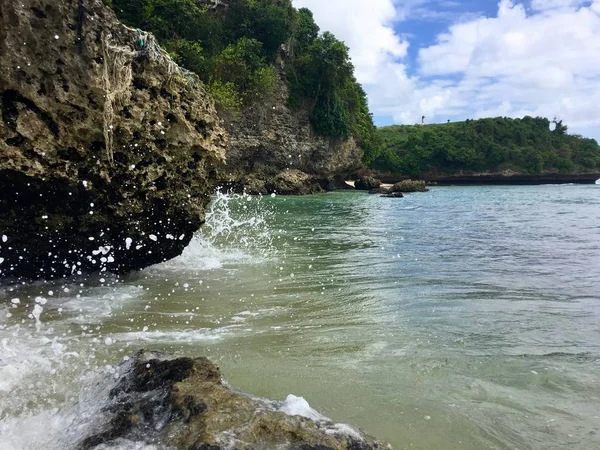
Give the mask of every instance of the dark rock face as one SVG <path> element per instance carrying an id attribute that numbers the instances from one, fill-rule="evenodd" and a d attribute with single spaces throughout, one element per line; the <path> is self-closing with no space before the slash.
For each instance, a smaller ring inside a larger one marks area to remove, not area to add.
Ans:
<path id="1" fill-rule="evenodd" d="M 373 177 L 365 176 L 357 179 L 355 183 L 355 189 L 360 190 L 364 190 L 369 191 L 374 189 L 378 189 L 382 183 Z"/>
<path id="2" fill-rule="evenodd" d="M 378 188 L 377 188 L 369 190 L 369 194 L 373 195 L 378 194 L 388 194 L 393 193 L 391 189 L 392 188 L 384 187 L 380 187 Z"/>
<path id="3" fill-rule="evenodd" d="M 158 46 L 151 35 L 139 33 L 120 24 L 100 0 L 65 1 L 43 0 L 21 0 L 0 2 L 0 277 L 54 278 L 79 273 L 105 270 L 125 272 L 167 260 L 180 254 L 204 219 L 204 211 L 215 176 L 213 167 L 223 159 L 226 138 L 213 105 L 197 78 L 177 67 Z"/>
<path id="4" fill-rule="evenodd" d="M 238 450 L 269 450 L 275 448 L 286 450 L 368 450 L 391 449 L 388 445 L 347 426 L 337 425 L 322 416 L 314 420 L 300 416 L 291 416 L 282 411 L 278 403 L 249 397 L 234 391 L 222 383 L 219 369 L 206 358 L 193 359 L 187 358 L 170 359 L 162 354 L 141 351 L 118 367 L 118 372 L 122 374 L 114 386 L 108 392 L 107 405 L 100 411 L 94 427 L 78 444 L 78 450 L 87 450 L 101 444 L 109 445 L 123 438 L 153 444 L 165 445 L 169 448 L 185 450 L 221 450 L 232 448 Z"/>
<path id="5" fill-rule="evenodd" d="M 293 169 L 288 169 L 271 176 L 264 179 L 259 175 L 255 173 L 249 174 L 242 182 L 243 190 L 250 194 L 276 193 L 283 195 L 303 195 L 321 193 L 325 191 L 319 181 L 302 171 Z"/>
<path id="6" fill-rule="evenodd" d="M 428 192 L 429 190 L 425 181 L 404 180 L 398 183 L 394 184 L 390 191 L 394 193 L 398 192 L 402 193 L 421 192 Z"/>

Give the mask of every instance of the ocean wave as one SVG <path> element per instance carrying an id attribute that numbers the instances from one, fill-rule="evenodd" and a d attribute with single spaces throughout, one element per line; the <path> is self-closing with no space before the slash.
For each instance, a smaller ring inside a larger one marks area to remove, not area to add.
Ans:
<path id="1" fill-rule="evenodd" d="M 111 334 L 108 338 L 116 342 L 125 342 L 129 343 L 142 342 L 171 343 L 190 343 L 195 342 L 218 341 L 222 339 L 231 332 L 232 326 L 213 329 L 206 328 L 171 331 L 137 331 L 122 333 Z"/>

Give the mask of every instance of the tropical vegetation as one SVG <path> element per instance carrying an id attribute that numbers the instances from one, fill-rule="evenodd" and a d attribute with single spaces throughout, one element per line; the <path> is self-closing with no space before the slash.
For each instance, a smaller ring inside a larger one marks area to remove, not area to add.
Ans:
<path id="1" fill-rule="evenodd" d="M 521 119 L 501 118 L 490 118 L 445 124 L 383 127 L 378 129 L 377 134 L 380 143 L 368 162 L 371 167 L 386 172 L 417 177 L 430 174 L 491 173 L 509 170 L 520 173 L 535 174 L 546 172 L 573 172 L 600 171 L 600 147 L 595 140 L 569 134 L 566 126 L 560 121 L 552 121 L 539 117 L 535 118 L 527 116 Z"/>

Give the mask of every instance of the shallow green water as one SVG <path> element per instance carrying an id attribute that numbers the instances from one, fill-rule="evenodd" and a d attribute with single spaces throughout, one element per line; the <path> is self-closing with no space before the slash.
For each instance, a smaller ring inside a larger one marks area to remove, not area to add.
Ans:
<path id="1" fill-rule="evenodd" d="M 350 423 L 392 443 L 395 449 L 600 449 L 600 186 L 543 186 L 434 188 L 430 193 L 409 195 L 404 199 L 386 199 L 353 192 L 307 197 L 219 199 L 208 226 L 181 258 L 118 281 L 110 277 L 5 288 L 5 303 L 21 298 L 8 319 L 0 311 L 0 339 L 7 350 L 0 364 L 0 393 L 13 392 L 0 403 L 0 428 L 15 448 L 15 429 L 25 423 L 52 422 L 51 429 L 61 430 L 61 411 L 76 400 L 73 394 L 84 381 L 79 378 L 91 368 L 113 364 L 138 347 L 165 349 L 190 356 L 207 355 L 220 365 L 229 383 L 254 395 L 283 400 L 290 393 L 305 397 L 314 408 L 337 421 Z M 47 298 L 38 331 L 29 315 L 38 295 Z"/>

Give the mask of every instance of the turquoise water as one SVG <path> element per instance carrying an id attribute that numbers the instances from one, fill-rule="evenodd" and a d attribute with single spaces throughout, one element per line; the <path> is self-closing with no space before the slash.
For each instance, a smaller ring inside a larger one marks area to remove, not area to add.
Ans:
<path id="1" fill-rule="evenodd" d="M 0 448 L 35 448 L 70 425 L 68 411 L 90 371 L 107 370 L 135 347 L 157 348 L 192 356 L 207 355 L 218 363 L 230 384 L 252 394 L 281 400 L 291 393 L 305 397 L 313 407 L 335 420 L 354 424 L 402 449 L 600 449 L 600 186 L 544 186 L 534 187 L 438 187 L 426 194 L 411 194 L 399 200 L 352 192 L 343 192 L 311 197 L 217 198 L 208 225 L 181 258 L 119 280 L 109 276 L 5 288 L 0 299 L 21 298 L 8 317 L 0 310 L 0 339 L 6 352 L 0 363 L 0 434 L 7 436 Z M 19 441 L 19 426 L 45 426 L 44 435 Z M 39 324 L 30 316 L 37 295 L 47 299 Z"/>

